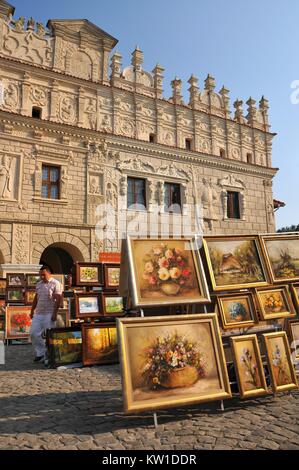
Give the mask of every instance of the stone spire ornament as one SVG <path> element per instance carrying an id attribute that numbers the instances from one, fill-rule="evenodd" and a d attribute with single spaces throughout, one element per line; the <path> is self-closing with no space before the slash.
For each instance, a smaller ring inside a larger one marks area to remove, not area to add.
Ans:
<path id="1" fill-rule="evenodd" d="M 234 118 L 237 122 L 242 123 L 246 120 L 245 119 L 243 115 L 243 101 L 238 99 L 233 103 L 235 110 Z"/>
<path id="2" fill-rule="evenodd" d="M 259 102 L 259 109 L 263 117 L 264 124 L 265 128 L 265 131 L 269 131 L 270 126 L 269 125 L 268 115 L 269 103 L 267 99 L 263 96 L 262 96 L 260 101 Z"/>
<path id="3" fill-rule="evenodd" d="M 181 93 L 182 81 L 177 77 L 175 77 L 175 79 L 171 81 L 171 85 L 173 90 L 172 100 L 174 104 L 183 104 L 183 98 Z"/>
<path id="4" fill-rule="evenodd" d="M 111 78 L 119 78 L 121 75 L 122 70 L 122 66 L 121 62 L 122 56 L 117 50 L 112 57 L 111 60 Z"/>
<path id="5" fill-rule="evenodd" d="M 143 53 L 137 45 L 134 51 L 133 50 L 132 56 L 131 63 L 134 68 L 135 71 L 141 71 L 142 69 L 142 65 L 144 61 L 144 57 Z"/>
<path id="6" fill-rule="evenodd" d="M 156 64 L 155 68 L 152 71 L 154 79 L 154 85 L 156 92 L 156 97 L 158 98 L 162 98 L 163 88 L 163 75 L 164 69 L 160 64 Z"/>
<path id="7" fill-rule="evenodd" d="M 229 94 L 230 90 L 229 90 L 223 86 L 219 92 L 219 93 L 222 97 L 223 103 L 223 107 L 225 112 L 227 116 L 230 115 L 230 105 Z"/>
<path id="8" fill-rule="evenodd" d="M 248 107 L 248 113 L 246 117 L 249 123 L 252 124 L 255 122 L 256 118 L 256 114 L 257 110 L 255 104 L 256 106 L 256 102 L 251 96 L 247 101 L 246 103 Z"/>
<path id="9" fill-rule="evenodd" d="M 216 84 L 215 85 L 215 80 L 209 73 L 208 75 L 204 82 L 205 86 L 205 90 L 209 92 L 213 92 L 215 88 Z"/>
<path id="10" fill-rule="evenodd" d="M 191 107 L 195 107 L 197 102 L 199 101 L 199 95 L 198 78 L 196 77 L 192 74 L 188 81 L 188 82 L 190 85 L 189 89 L 188 89 L 190 96 L 189 100 L 189 104 Z"/>

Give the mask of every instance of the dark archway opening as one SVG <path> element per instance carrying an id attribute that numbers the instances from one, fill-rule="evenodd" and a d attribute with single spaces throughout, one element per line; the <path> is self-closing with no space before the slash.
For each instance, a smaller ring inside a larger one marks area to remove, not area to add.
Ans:
<path id="1" fill-rule="evenodd" d="M 40 263 L 49 267 L 54 274 L 67 274 L 71 273 L 72 266 L 75 261 L 83 261 L 83 257 L 79 250 L 75 247 L 71 245 L 64 243 L 56 243 L 46 248 L 41 257 Z"/>

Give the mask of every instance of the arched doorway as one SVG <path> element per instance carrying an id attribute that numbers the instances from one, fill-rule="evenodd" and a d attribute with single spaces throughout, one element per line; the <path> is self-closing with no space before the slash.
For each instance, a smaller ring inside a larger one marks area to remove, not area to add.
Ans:
<path id="1" fill-rule="evenodd" d="M 44 265 L 49 266 L 52 272 L 56 274 L 69 274 L 73 265 L 74 261 L 83 261 L 83 257 L 81 253 L 78 248 L 72 245 L 67 243 L 59 242 L 48 246 L 44 251 L 41 256 L 40 260 L 40 264 Z"/>

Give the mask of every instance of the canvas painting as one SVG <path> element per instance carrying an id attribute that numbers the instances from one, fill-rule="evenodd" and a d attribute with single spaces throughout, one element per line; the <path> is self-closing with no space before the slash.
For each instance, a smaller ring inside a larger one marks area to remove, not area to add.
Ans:
<path id="1" fill-rule="evenodd" d="M 224 329 L 241 328 L 253 326 L 258 323 L 256 315 L 254 302 L 252 293 L 247 293 L 245 294 L 232 294 L 220 296 L 217 297 L 217 301 L 220 314 L 221 315 L 222 325 Z"/>
<path id="2" fill-rule="evenodd" d="M 25 292 L 25 303 L 26 305 L 30 305 L 32 304 L 36 294 L 36 290 L 34 289 L 27 289 Z"/>
<path id="3" fill-rule="evenodd" d="M 10 287 L 6 289 L 6 302 L 9 303 L 24 303 L 24 292 L 23 287 Z"/>
<path id="4" fill-rule="evenodd" d="M 136 239 L 128 237 L 129 258 L 132 286 L 132 294 L 134 306 L 166 305 L 177 304 L 206 302 L 210 301 L 209 294 L 201 261 L 199 256 L 193 247 L 192 239 Z"/>
<path id="5" fill-rule="evenodd" d="M 260 314 L 263 320 L 267 320 L 286 317 L 294 316 L 295 313 L 290 295 L 287 286 L 282 286 L 256 290 L 256 294 L 258 302 Z"/>
<path id="6" fill-rule="evenodd" d="M 20 274 L 16 273 L 18 274 L 7 274 L 7 285 L 10 287 L 24 286 L 25 284 L 25 276 L 24 274 Z"/>
<path id="7" fill-rule="evenodd" d="M 4 296 L 5 295 L 6 287 L 6 279 L 2 279 L 4 278 L 0 279 L 0 296 Z"/>
<path id="8" fill-rule="evenodd" d="M 76 313 L 76 317 L 90 317 L 99 316 L 101 311 L 99 295 L 90 293 L 79 293 L 75 295 Z"/>
<path id="9" fill-rule="evenodd" d="M 294 367 L 292 362 L 290 350 L 287 337 L 285 332 L 267 333 L 263 335 L 267 353 L 267 357 L 271 378 L 273 390 L 274 392 L 290 390 L 298 387 Z"/>
<path id="10" fill-rule="evenodd" d="M 117 319 L 121 357 L 124 397 L 125 412 L 136 412 L 174 406 L 188 405 L 213 400 L 229 398 L 231 394 L 223 348 L 216 314 L 204 314 L 200 315 L 188 315 L 164 317 L 154 317 L 123 319 Z"/>
<path id="11" fill-rule="evenodd" d="M 118 346 L 116 325 L 107 323 L 108 324 L 96 324 L 92 325 L 84 324 L 82 327 L 83 353 L 83 365 L 94 365 L 115 364 L 119 362 L 118 353 Z"/>
<path id="12" fill-rule="evenodd" d="M 27 287 L 36 287 L 36 285 L 41 279 L 39 275 L 40 274 L 27 274 L 26 277 L 26 283 Z"/>
<path id="13" fill-rule="evenodd" d="M 283 236 L 279 235 L 279 236 L 268 236 L 261 237 L 272 280 L 273 283 L 284 281 L 292 280 L 294 281 L 299 280 L 299 236 L 295 235 Z"/>
<path id="14" fill-rule="evenodd" d="M 56 322 L 56 327 L 65 328 L 69 326 L 70 315 L 68 309 L 62 309 L 62 308 L 58 310 Z"/>
<path id="15" fill-rule="evenodd" d="M 295 284 L 293 284 L 290 286 L 294 302 L 294 303 L 296 307 L 298 315 L 299 313 L 299 284 L 297 283 Z"/>
<path id="16" fill-rule="evenodd" d="M 0 331 L 4 331 L 5 329 L 5 315 L 0 315 Z"/>
<path id="17" fill-rule="evenodd" d="M 290 344 L 292 352 L 292 357 L 293 355 L 298 362 L 299 358 L 299 321 L 297 320 L 292 320 L 288 322 L 288 330 L 290 342 Z"/>
<path id="18" fill-rule="evenodd" d="M 105 264 L 107 265 L 104 265 L 105 288 L 108 289 L 116 289 L 119 287 L 120 275 L 120 265 L 111 265 Z"/>
<path id="19" fill-rule="evenodd" d="M 240 396 L 244 398 L 261 395 L 267 393 L 267 388 L 263 365 L 256 335 L 242 335 L 244 336 L 231 337 L 231 344 L 233 349 L 235 369 L 238 382 Z"/>
<path id="20" fill-rule="evenodd" d="M 10 339 L 27 338 L 29 337 L 31 322 L 30 314 L 31 312 L 31 307 L 23 306 L 10 306 L 6 308 L 6 339 Z"/>
<path id="21" fill-rule="evenodd" d="M 62 274 L 51 274 L 52 278 L 53 278 L 60 282 L 62 285 L 63 291 L 65 288 L 65 276 Z"/>
<path id="22" fill-rule="evenodd" d="M 119 315 L 123 314 L 124 310 L 123 297 L 116 295 L 106 294 L 102 294 L 102 306 L 103 314 L 108 316 Z"/>
<path id="23" fill-rule="evenodd" d="M 73 363 L 78 363 L 82 362 L 82 333 L 80 327 L 74 326 L 76 327 L 62 328 L 54 328 L 47 331 L 47 341 L 49 356 L 49 362 L 52 367 L 56 367 Z"/>
<path id="24" fill-rule="evenodd" d="M 212 286 L 215 291 L 237 289 L 248 287 L 267 285 L 268 281 L 266 271 L 257 237 L 252 236 L 236 237 L 231 236 L 229 237 L 205 237 L 203 244 L 211 278 Z"/>

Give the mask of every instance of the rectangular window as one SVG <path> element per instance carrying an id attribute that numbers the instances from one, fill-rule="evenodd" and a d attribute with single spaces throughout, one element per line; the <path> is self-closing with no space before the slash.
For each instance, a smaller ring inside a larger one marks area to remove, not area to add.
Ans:
<path id="1" fill-rule="evenodd" d="M 156 142 L 156 138 L 155 134 L 151 133 L 150 135 L 149 133 L 149 141 L 150 143 L 154 143 Z"/>
<path id="2" fill-rule="evenodd" d="M 165 196 L 164 203 L 164 207 L 166 212 L 180 213 L 181 211 L 181 191 L 180 184 L 174 183 L 164 183 Z"/>
<path id="3" fill-rule="evenodd" d="M 227 194 L 227 217 L 230 219 L 240 219 L 240 202 L 239 193 L 237 192 L 228 191 Z"/>
<path id="4" fill-rule="evenodd" d="M 57 167 L 49 165 L 42 165 L 42 197 L 50 199 L 60 199 L 60 167 Z"/>
<path id="5" fill-rule="evenodd" d="M 192 150 L 192 139 L 188 138 L 186 138 L 185 141 L 185 148 L 188 150 Z"/>
<path id="6" fill-rule="evenodd" d="M 127 182 L 128 182 L 127 189 L 127 207 L 130 208 L 134 205 L 138 204 L 143 206 L 145 211 L 146 207 L 146 199 L 145 180 L 143 179 L 128 177 Z M 140 209 L 142 209 L 141 206 Z"/>

